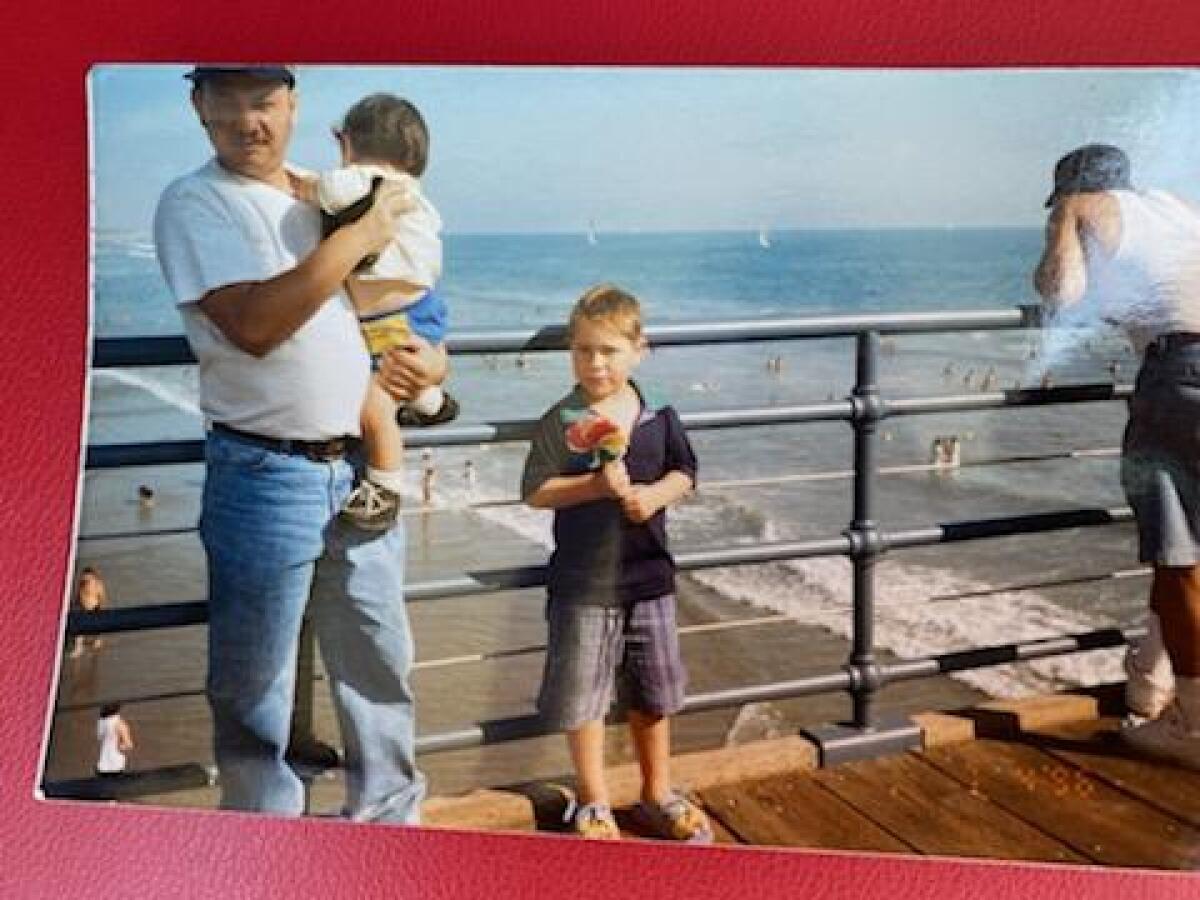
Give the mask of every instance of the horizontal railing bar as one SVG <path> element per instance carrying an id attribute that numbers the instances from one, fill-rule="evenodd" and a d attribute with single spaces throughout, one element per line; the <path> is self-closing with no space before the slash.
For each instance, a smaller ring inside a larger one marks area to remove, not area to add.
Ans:
<path id="1" fill-rule="evenodd" d="M 956 396 L 945 398 L 914 398 L 886 401 L 886 415 L 898 415 L 1068 403 L 1105 401 L 1127 396 L 1124 386 L 1092 384 L 987 395 Z M 699 430 L 823 421 L 847 421 L 853 419 L 853 405 L 847 400 L 817 404 L 733 410 L 696 411 L 681 414 L 682 423 L 690 429 Z M 200 462 L 203 457 L 203 440 L 93 445 L 87 447 L 86 468 L 95 469 Z M 435 428 L 405 430 L 405 443 L 413 448 L 486 444 L 529 440 L 537 420 L 522 419 L 488 423 L 440 426 Z"/>
<path id="2" fill-rule="evenodd" d="M 936 333 L 948 331 L 1014 329 L 1039 325 L 1040 307 L 1033 305 L 988 310 L 802 317 L 758 320 L 729 320 L 651 325 L 645 330 L 651 345 L 672 346 L 850 336 L 867 329 L 889 334 Z M 188 364 L 196 362 L 183 335 L 98 338 L 95 342 L 92 363 L 97 368 Z M 446 342 L 449 353 L 470 354 L 566 349 L 566 332 L 564 326 L 550 326 L 539 329 L 465 331 L 450 336 Z"/>
<path id="3" fill-rule="evenodd" d="M 1012 536 L 1087 527 L 1096 527 L 1130 521 L 1133 517 L 1129 507 L 1112 507 L 1065 510 L 976 520 L 966 520 L 913 529 L 885 532 L 882 537 L 883 545 L 889 548 L 914 547 L 1006 536 Z"/>
<path id="4" fill-rule="evenodd" d="M 738 688 L 692 696 L 685 699 L 681 713 L 692 713 L 750 703 L 812 695 L 847 689 L 851 685 L 849 672 L 840 671 L 808 678 Z M 420 755 L 561 733 L 559 729 L 548 727 L 537 714 L 485 721 L 465 729 L 419 737 L 415 746 Z"/>
<path id="5" fill-rule="evenodd" d="M 1015 662 L 1027 661 L 1080 651 L 1117 647 L 1143 636 L 1145 628 L 1107 628 L 1087 633 L 1005 645 L 979 648 L 916 660 L 909 660 L 878 666 L 885 684 Z M 796 698 L 850 689 L 852 680 L 849 671 L 841 671 L 817 676 L 707 693 L 686 698 L 681 712 L 692 713 L 752 703 Z M 537 715 L 485 721 L 470 728 L 421 737 L 416 741 L 418 752 L 424 754 L 552 734 L 557 731 L 544 727 Z"/>
<path id="6" fill-rule="evenodd" d="M 1096 459 L 1117 456 L 1121 450 L 1117 446 L 1079 449 L 1040 454 L 1019 454 L 962 461 L 956 466 L 939 463 L 914 463 L 879 467 L 878 474 L 882 476 L 924 474 L 982 467 L 1066 460 Z M 706 481 L 697 492 L 701 495 L 714 491 L 738 488 L 800 484 L 820 481 L 847 480 L 853 478 L 853 470 L 829 470 L 745 479 Z M 405 517 L 428 515 L 478 509 L 510 508 L 524 505 L 522 500 L 514 497 L 508 499 L 484 500 L 459 505 L 405 506 L 400 514 Z M 78 535 L 78 541 L 100 541 L 173 536 L 196 533 L 198 526 L 187 526 L 116 532 L 99 532 Z"/>
<path id="7" fill-rule="evenodd" d="M 1076 652 L 1118 647 L 1141 638 L 1146 633 L 1143 627 L 1117 628 L 1113 627 L 1091 632 L 981 648 L 880 665 L 879 673 L 884 683 L 893 683 L 1011 663 L 1028 661 Z M 822 675 L 687 696 L 680 712 L 689 714 L 758 702 L 789 699 L 848 690 L 853 679 L 847 670 Z M 421 755 L 558 734 L 558 729 L 547 726 L 537 714 L 483 721 L 468 728 L 422 736 L 416 740 L 416 752 Z M 45 789 L 50 796 L 81 797 L 93 779 L 82 779 L 77 782 L 63 781 Z M 208 771 L 196 765 L 197 771 Z"/>
<path id="8" fill-rule="evenodd" d="M 1132 395 L 1132 386 L 1128 384 L 1093 383 L 1047 388 L 1028 388 L 950 396 L 886 399 L 886 417 L 1005 408 L 1108 401 L 1127 398 Z"/>
<path id="9" fill-rule="evenodd" d="M 998 665 L 1023 662 L 1070 653 L 1123 646 L 1144 636 L 1146 632 L 1145 627 L 1111 627 L 1081 634 L 1064 635 L 1029 641 L 977 648 L 881 665 L 881 675 L 885 684 L 978 669 Z"/>
<path id="10" fill-rule="evenodd" d="M 69 613 L 67 619 L 67 636 L 134 632 L 156 629 L 182 627 L 206 623 L 208 619 L 208 605 L 206 601 L 187 601 L 178 603 L 152 604 L 86 612 L 76 610 Z"/>
<path id="11" fill-rule="evenodd" d="M 885 547 L 899 548 L 1085 527 L 1095 527 L 1127 521 L 1133 517 L 1127 506 L 1109 509 L 1086 509 L 952 522 L 919 529 L 883 533 L 881 539 Z M 680 571 L 850 554 L 853 545 L 848 535 L 793 542 L 776 542 L 711 550 L 683 552 L 675 556 Z M 153 605 L 86 613 L 74 611 L 68 615 L 68 634 L 97 634 L 199 624 L 207 620 L 206 604 L 201 600 L 181 603 Z M 529 566 L 504 569 L 482 570 L 454 577 L 421 582 L 405 588 L 405 601 L 417 602 L 452 597 L 472 596 L 542 586 L 545 574 L 545 566 Z M 137 614 L 146 612 L 145 623 Z"/>

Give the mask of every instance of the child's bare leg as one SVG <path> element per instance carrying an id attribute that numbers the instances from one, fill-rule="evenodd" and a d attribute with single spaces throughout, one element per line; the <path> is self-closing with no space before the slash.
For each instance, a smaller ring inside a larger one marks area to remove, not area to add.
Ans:
<path id="1" fill-rule="evenodd" d="M 567 740 L 577 777 L 577 798 L 580 805 L 595 803 L 610 805 L 604 769 L 604 720 L 591 720 L 574 729 L 566 731 Z"/>
<path id="2" fill-rule="evenodd" d="M 643 802 L 656 805 L 665 802 L 671 794 L 670 759 L 670 722 L 669 717 L 628 710 L 628 723 L 642 775 L 642 787 L 641 798 Z"/>
<path id="3" fill-rule="evenodd" d="M 393 400 L 379 385 L 373 377 L 370 382 L 361 418 L 361 425 L 365 447 L 367 464 L 367 477 L 373 482 L 398 494 L 402 492 L 404 463 L 402 433 L 396 421 L 396 406 Z"/>

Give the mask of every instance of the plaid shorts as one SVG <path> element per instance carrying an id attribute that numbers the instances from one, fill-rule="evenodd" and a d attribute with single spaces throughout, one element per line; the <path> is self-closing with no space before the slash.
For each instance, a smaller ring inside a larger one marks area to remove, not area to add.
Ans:
<path id="1" fill-rule="evenodd" d="M 552 602 L 547 603 L 548 647 L 541 689 L 537 701 L 537 709 L 548 726 L 567 731 L 590 721 L 603 719 L 611 704 L 615 681 L 622 706 L 652 715 L 671 715 L 683 707 L 686 673 L 681 658 L 676 625 L 674 593 L 653 599 L 640 601 L 626 607 L 608 607 Z"/>

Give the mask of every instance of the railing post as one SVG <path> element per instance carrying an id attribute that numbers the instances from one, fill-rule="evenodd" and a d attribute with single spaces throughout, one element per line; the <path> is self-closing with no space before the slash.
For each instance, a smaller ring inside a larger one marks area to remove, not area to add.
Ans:
<path id="1" fill-rule="evenodd" d="M 920 730 L 908 718 L 892 716 L 878 722 L 873 712 L 875 694 L 885 680 L 874 653 L 875 565 L 886 547 L 875 517 L 875 485 L 878 468 L 878 424 L 888 413 L 877 383 L 881 333 L 867 329 L 856 336 L 856 380 L 851 396 L 854 452 L 853 518 L 845 533 L 850 538 L 852 569 L 852 645 L 846 669 L 850 676 L 852 715 L 848 724 L 805 730 L 805 734 L 817 744 L 822 766 L 909 749 L 920 744 Z"/>
<path id="2" fill-rule="evenodd" d="M 856 340 L 856 382 L 852 393 L 854 442 L 853 518 L 848 531 L 851 538 L 853 609 L 852 649 L 848 664 L 852 673 L 853 723 L 857 729 L 872 728 L 872 705 L 878 684 L 874 653 L 875 564 L 882 550 L 879 532 L 874 518 L 876 477 L 878 466 L 877 429 L 884 412 L 877 382 L 877 363 L 880 343 L 878 331 L 859 333 Z"/>

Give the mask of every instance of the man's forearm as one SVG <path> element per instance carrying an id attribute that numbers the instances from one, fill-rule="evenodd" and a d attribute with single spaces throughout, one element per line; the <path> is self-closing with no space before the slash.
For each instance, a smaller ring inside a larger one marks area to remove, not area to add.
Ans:
<path id="1" fill-rule="evenodd" d="M 198 303 L 201 309 L 239 349 L 256 356 L 265 356 L 286 340 L 308 321 L 340 287 L 343 281 L 364 254 L 363 241 L 352 229 L 346 228 L 334 233 L 296 267 L 265 281 L 232 285 L 211 292 Z"/>
<path id="2" fill-rule="evenodd" d="M 1081 234 L 1081 225 L 1077 198 L 1069 197 L 1056 206 L 1047 224 L 1044 252 L 1034 274 L 1034 287 L 1048 304 L 1055 308 L 1073 304 L 1082 299 L 1087 287 L 1087 266 Z"/>

